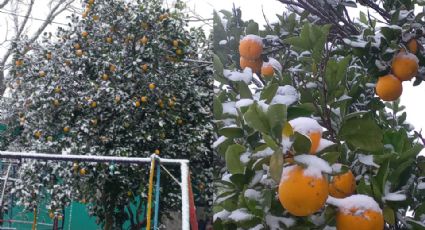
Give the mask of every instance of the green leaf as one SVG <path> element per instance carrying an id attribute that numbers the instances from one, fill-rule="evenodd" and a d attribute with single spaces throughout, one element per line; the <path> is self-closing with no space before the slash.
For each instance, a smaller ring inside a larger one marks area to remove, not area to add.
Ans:
<path id="1" fill-rule="evenodd" d="M 214 96 L 213 101 L 213 110 L 214 118 L 218 120 L 219 119 L 221 118 L 223 112 L 223 108 L 222 104 L 217 97 Z"/>
<path id="2" fill-rule="evenodd" d="M 252 93 L 247 84 L 243 81 L 239 81 L 238 84 L 238 89 L 240 96 L 241 99 L 245 98 L 249 99 L 252 99 Z"/>
<path id="3" fill-rule="evenodd" d="M 330 164 L 336 163 L 339 158 L 341 154 L 340 152 L 326 152 L 322 154 L 321 153 L 320 158 L 321 158 L 325 160 Z"/>
<path id="4" fill-rule="evenodd" d="M 279 85 L 275 83 L 267 86 L 263 89 L 260 96 L 260 100 L 266 100 L 266 103 L 270 103 L 275 95 L 276 95 L 277 90 L 279 86 Z"/>
<path id="5" fill-rule="evenodd" d="M 224 67 L 219 57 L 217 56 L 219 55 L 213 54 L 213 63 L 214 71 L 219 75 L 223 75 Z"/>
<path id="6" fill-rule="evenodd" d="M 287 110 L 288 118 L 286 119 L 291 120 L 298 117 L 307 117 L 313 114 L 315 111 L 314 105 L 310 103 L 305 103 L 303 104 L 294 106 L 290 106 Z"/>
<path id="7" fill-rule="evenodd" d="M 258 23 L 255 22 L 251 20 L 248 23 L 248 24 L 246 28 L 246 34 L 253 34 L 258 35 L 259 33 L 259 27 Z"/>
<path id="8" fill-rule="evenodd" d="M 270 170 L 270 175 L 273 180 L 277 183 L 281 182 L 280 181 L 283 167 L 284 160 L 283 159 L 283 154 L 281 150 L 280 149 L 276 151 L 275 151 L 271 157 L 270 160 L 270 166 L 269 164 Z"/>
<path id="9" fill-rule="evenodd" d="M 371 185 L 366 183 L 364 176 L 363 178 L 361 178 L 358 184 L 356 189 L 358 194 L 363 194 L 371 196 L 373 195 L 373 193 Z"/>
<path id="10" fill-rule="evenodd" d="M 271 148 L 271 149 L 277 151 L 275 150 L 279 149 L 279 146 L 273 138 L 268 135 L 264 134 L 263 133 L 263 138 L 267 145 L 267 146 Z"/>
<path id="11" fill-rule="evenodd" d="M 313 46 L 312 55 L 313 59 L 317 64 L 321 61 L 324 48 L 325 48 L 325 44 L 327 41 L 328 36 L 331 25 L 329 24 L 327 25 L 320 26 L 314 25 L 312 25 L 312 32 L 310 32 L 310 36 L 311 41 L 314 45 Z"/>
<path id="12" fill-rule="evenodd" d="M 375 178 L 378 183 L 379 187 L 380 185 L 380 190 L 383 192 L 385 188 L 384 189 L 387 178 L 389 171 L 389 162 L 390 164 L 389 160 L 387 160 L 381 164 L 377 174 Z"/>
<path id="13" fill-rule="evenodd" d="M 237 144 L 236 144 L 229 146 L 225 154 L 225 156 L 226 166 L 230 173 L 233 174 L 243 173 L 244 171 L 244 166 L 242 162 L 240 160 L 240 155 L 245 152 L 245 147 L 241 145 Z"/>
<path id="14" fill-rule="evenodd" d="M 226 127 L 221 129 L 218 132 L 219 134 L 229 138 L 239 138 L 244 136 L 244 130 L 238 127 Z"/>
<path id="15" fill-rule="evenodd" d="M 401 28 L 391 27 L 381 27 L 381 32 L 383 36 L 388 40 L 386 41 L 391 41 L 396 39 L 400 37 L 401 33 Z"/>
<path id="16" fill-rule="evenodd" d="M 297 132 L 295 132 L 294 137 L 294 141 L 293 145 L 292 145 L 297 155 L 298 154 L 304 154 L 309 153 L 311 146 L 311 142 L 309 138 Z"/>
<path id="17" fill-rule="evenodd" d="M 280 104 L 273 104 L 275 105 L 270 105 L 266 114 L 268 119 L 268 122 L 272 130 L 271 129 L 272 136 L 276 137 L 276 138 L 280 139 L 282 135 L 282 131 L 284 123 L 286 120 L 286 114 L 287 116 L 286 109 L 286 105 Z"/>
<path id="18" fill-rule="evenodd" d="M 244 119 L 248 125 L 249 126 L 263 133 L 268 134 L 269 134 L 270 128 L 266 114 L 265 114 L 256 102 L 249 107 L 247 111 L 244 115 Z"/>
<path id="19" fill-rule="evenodd" d="M 365 116 L 361 118 L 359 117 L 352 118 L 347 120 L 343 122 L 342 126 L 339 132 L 340 137 L 356 148 L 363 150 L 372 152 L 382 150 L 383 146 L 382 139 L 383 141 L 383 132 L 381 129 L 370 116 Z"/>
<path id="20" fill-rule="evenodd" d="M 395 223 L 395 217 L 394 210 L 387 206 L 385 206 L 383 210 L 383 214 L 385 222 L 386 222 L 391 225 L 394 225 Z"/>

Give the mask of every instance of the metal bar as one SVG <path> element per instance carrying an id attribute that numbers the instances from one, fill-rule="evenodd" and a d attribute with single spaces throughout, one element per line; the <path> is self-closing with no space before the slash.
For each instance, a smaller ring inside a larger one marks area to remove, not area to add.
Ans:
<path id="1" fill-rule="evenodd" d="M 8 178 L 9 177 L 9 173 L 12 165 L 10 164 L 9 163 L 5 177 L 5 179 L 3 183 L 4 183 L 3 186 L 0 199 L 0 206 L 1 210 L 0 211 L 3 212 L 3 201 L 6 187 Z"/>
<path id="2" fill-rule="evenodd" d="M 188 171 L 189 173 L 188 166 L 188 162 L 182 162 L 181 165 L 181 180 L 182 200 L 182 230 L 190 230 L 189 209 L 189 201 L 188 182 L 189 177 Z"/>
<path id="3" fill-rule="evenodd" d="M 48 160 L 65 161 L 72 161 L 95 162 L 110 162 L 119 163 L 134 164 L 146 162 L 146 163 L 151 162 L 152 158 L 128 157 L 101 156 L 89 155 L 75 155 L 69 154 L 65 155 L 61 154 L 34 153 L 11 152 L 7 151 L 0 151 L 0 158 L 25 159 L 25 158 L 30 159 Z M 173 164 L 184 163 L 188 164 L 189 160 L 183 159 L 168 159 L 160 158 L 161 163 L 166 164 Z"/>

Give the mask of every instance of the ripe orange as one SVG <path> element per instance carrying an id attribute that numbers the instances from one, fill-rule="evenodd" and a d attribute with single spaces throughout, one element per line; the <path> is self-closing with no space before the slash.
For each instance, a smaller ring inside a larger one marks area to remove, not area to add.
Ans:
<path id="1" fill-rule="evenodd" d="M 35 138 L 38 139 L 41 137 L 42 133 L 42 132 L 38 130 L 38 131 L 35 132 L 34 135 Z"/>
<path id="2" fill-rule="evenodd" d="M 111 72 L 115 72 L 116 70 L 116 66 L 112 64 L 110 64 L 109 69 Z"/>
<path id="3" fill-rule="evenodd" d="M 81 49 L 77 49 L 79 50 L 76 50 L 76 54 L 79 58 L 80 57 L 83 55 L 83 51 Z"/>
<path id="4" fill-rule="evenodd" d="M 339 175 L 333 176 L 329 185 L 329 194 L 334 197 L 339 198 L 343 198 L 347 197 L 351 195 L 355 192 L 356 186 L 356 181 L 354 176 L 350 169 L 349 171 L 345 173 Z"/>
<path id="5" fill-rule="evenodd" d="M 408 41 L 407 45 L 406 45 L 409 51 L 414 54 L 417 54 L 419 46 L 418 41 L 416 39 L 412 39 Z"/>
<path id="6" fill-rule="evenodd" d="M 336 217 L 336 226 L 338 230 L 384 230 L 384 219 L 382 213 L 372 210 L 368 209 L 364 210 L 359 210 L 354 208 L 349 210 L 343 209 L 338 211 Z"/>
<path id="7" fill-rule="evenodd" d="M 96 108 L 97 106 L 97 102 L 96 101 L 92 101 L 90 104 L 91 109 L 92 108 Z"/>
<path id="8" fill-rule="evenodd" d="M 322 175 L 320 178 L 313 176 L 305 175 L 305 170 L 303 167 L 296 165 L 288 166 L 283 169 L 282 178 L 278 190 L 279 200 L 284 208 L 293 215 L 298 216 L 307 216 L 321 209 L 324 205 L 329 193 L 328 188 L 328 183 L 326 177 Z"/>
<path id="9" fill-rule="evenodd" d="M 115 103 L 119 103 L 121 99 L 120 95 L 116 95 L 114 101 L 115 99 Z"/>
<path id="10" fill-rule="evenodd" d="M 40 72 L 39 70 L 39 76 L 41 77 L 45 77 L 46 73 L 45 72 L 41 70 Z"/>
<path id="11" fill-rule="evenodd" d="M 392 71 L 395 76 L 401 81 L 406 81 L 410 80 L 417 74 L 419 66 L 418 65 L 418 60 L 416 56 L 410 53 L 404 52 L 399 52 L 394 58 L 392 64 Z"/>
<path id="12" fill-rule="evenodd" d="M 135 105 L 136 108 L 140 107 L 140 101 L 136 101 L 134 105 Z"/>
<path id="13" fill-rule="evenodd" d="M 80 175 L 86 175 L 87 172 L 85 168 L 81 168 L 79 171 Z"/>
<path id="14" fill-rule="evenodd" d="M 81 33 L 82 37 L 86 38 L 88 36 L 88 32 L 86 31 L 84 31 Z"/>
<path id="15" fill-rule="evenodd" d="M 177 55 L 181 55 L 185 52 L 181 49 L 177 49 L 176 52 Z"/>
<path id="16" fill-rule="evenodd" d="M 155 89 L 155 87 L 156 87 L 154 83 L 150 83 L 148 87 L 150 87 L 148 88 L 152 90 Z"/>
<path id="17" fill-rule="evenodd" d="M 93 17 L 92 17 L 94 21 L 95 21 L 99 20 L 99 16 L 97 15 L 93 15 Z"/>
<path id="18" fill-rule="evenodd" d="M 21 59 L 17 60 L 15 62 L 16 67 L 17 66 L 22 66 L 23 64 L 23 60 Z"/>
<path id="19" fill-rule="evenodd" d="M 52 56 L 52 54 L 50 52 L 46 54 L 46 58 L 49 60 L 51 60 Z"/>
<path id="20" fill-rule="evenodd" d="M 142 96 L 141 98 L 141 102 L 146 103 L 148 101 L 147 96 Z"/>
<path id="21" fill-rule="evenodd" d="M 80 49 L 81 47 L 79 43 L 76 43 L 72 46 L 76 49 Z"/>
<path id="22" fill-rule="evenodd" d="M 147 72 L 148 68 L 148 63 L 147 65 L 146 63 L 142 65 L 141 68 L 144 72 Z"/>
<path id="23" fill-rule="evenodd" d="M 247 59 L 241 56 L 240 59 L 240 63 L 241 69 L 246 69 L 244 68 L 249 67 L 251 68 L 253 73 L 260 73 L 262 65 L 263 62 L 261 58 L 253 60 Z"/>
<path id="24" fill-rule="evenodd" d="M 255 35 L 247 35 L 240 41 L 239 46 L 239 50 L 240 56 L 241 56 L 247 59 L 259 59 L 263 50 L 263 46 L 262 41 L 260 37 Z"/>
<path id="25" fill-rule="evenodd" d="M 314 132 L 310 132 L 308 136 L 309 136 L 311 143 L 310 154 L 315 154 L 319 146 L 321 138 L 321 132 L 317 131 L 312 131 Z"/>
<path id="26" fill-rule="evenodd" d="M 66 134 L 67 133 L 70 131 L 70 127 L 68 126 L 67 126 L 63 128 L 63 130 Z"/>
<path id="27" fill-rule="evenodd" d="M 145 36 L 143 36 L 140 40 L 140 44 L 145 45 L 147 44 L 148 40 L 149 39 Z"/>
<path id="28" fill-rule="evenodd" d="M 161 154 L 160 153 L 160 150 L 158 149 L 157 149 L 153 152 L 157 155 Z"/>
<path id="29" fill-rule="evenodd" d="M 56 100 L 53 100 L 53 105 L 56 107 L 60 105 L 60 101 L 58 99 L 54 99 Z"/>
<path id="30" fill-rule="evenodd" d="M 89 4 L 91 5 L 94 4 L 94 0 L 89 0 L 88 3 Z"/>
<path id="31" fill-rule="evenodd" d="M 174 47 L 178 47 L 179 41 L 177 40 L 173 40 L 172 43 Z"/>
<path id="32" fill-rule="evenodd" d="M 112 37 L 107 37 L 106 40 L 107 43 L 112 43 L 113 40 Z"/>
<path id="33" fill-rule="evenodd" d="M 107 74 L 103 74 L 102 76 L 102 80 L 107 81 L 109 80 L 109 76 Z"/>
<path id="34" fill-rule="evenodd" d="M 55 87 L 54 92 L 55 93 L 57 94 L 61 92 L 61 88 L 62 87 L 59 86 Z"/>
<path id="35" fill-rule="evenodd" d="M 389 74 L 379 78 L 376 84 L 376 88 L 375 89 L 376 93 L 382 100 L 387 101 L 393 101 L 397 99 L 401 96 L 403 90 L 401 81 L 393 75 Z"/>
<path id="36" fill-rule="evenodd" d="M 262 68 L 261 69 L 261 75 L 267 78 L 272 77 L 273 77 L 274 73 L 274 70 L 272 65 L 267 63 L 268 64 L 263 64 Z"/>

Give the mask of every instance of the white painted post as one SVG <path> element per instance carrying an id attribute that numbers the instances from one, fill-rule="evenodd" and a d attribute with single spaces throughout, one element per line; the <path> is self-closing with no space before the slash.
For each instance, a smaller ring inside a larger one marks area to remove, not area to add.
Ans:
<path id="1" fill-rule="evenodd" d="M 181 180 L 182 200 L 182 230 L 190 230 L 190 225 L 189 204 L 188 178 L 189 174 L 188 163 L 186 160 L 185 162 L 181 162 Z"/>

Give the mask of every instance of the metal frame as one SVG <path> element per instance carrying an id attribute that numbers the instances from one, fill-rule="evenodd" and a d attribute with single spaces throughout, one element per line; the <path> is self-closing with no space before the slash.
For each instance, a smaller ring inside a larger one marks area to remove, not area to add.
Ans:
<path id="1" fill-rule="evenodd" d="M 180 185 L 182 193 L 182 230 L 190 230 L 189 211 L 189 190 L 188 192 L 189 184 L 188 180 L 189 178 L 189 160 L 183 159 L 169 159 L 161 158 L 154 154 L 149 158 L 129 157 L 98 156 L 90 155 L 82 155 L 60 154 L 36 153 L 16 152 L 4 151 L 0 151 L 0 158 L 15 159 L 31 159 L 44 160 L 67 161 L 72 161 L 95 162 L 101 163 L 102 162 L 110 162 L 126 164 L 132 164 L 149 163 L 153 160 L 158 160 L 159 163 L 164 164 L 174 165 L 179 164 L 181 172 L 181 181 Z"/>

